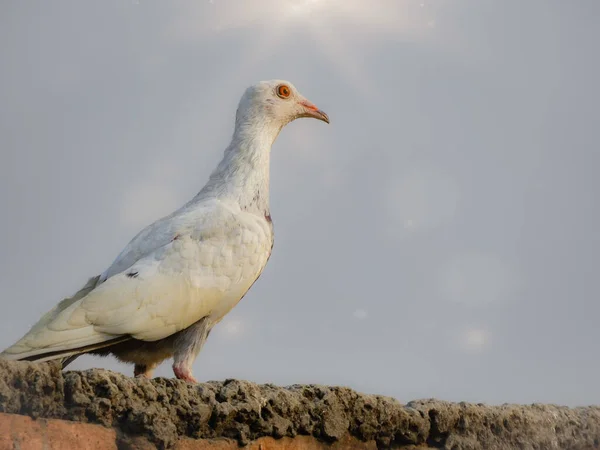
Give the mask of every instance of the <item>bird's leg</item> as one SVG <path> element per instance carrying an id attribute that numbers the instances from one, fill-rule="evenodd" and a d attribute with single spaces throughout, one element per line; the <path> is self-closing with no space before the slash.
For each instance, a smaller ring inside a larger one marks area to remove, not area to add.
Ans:
<path id="1" fill-rule="evenodd" d="M 137 378 L 144 378 L 151 379 L 152 377 L 153 372 L 157 365 L 158 364 L 152 364 L 148 365 L 144 364 L 135 364 L 134 369 L 134 376 Z"/>
<path id="2" fill-rule="evenodd" d="M 194 384 L 198 383 L 198 382 L 193 375 L 191 369 L 188 365 L 182 364 L 178 364 L 173 363 L 173 371 L 176 377 L 177 378 L 188 382 Z"/>
<path id="3" fill-rule="evenodd" d="M 210 323 L 207 317 L 205 317 L 184 330 L 180 331 L 174 342 L 174 355 L 173 372 L 177 378 L 193 383 L 197 383 L 197 381 L 193 376 L 191 367 L 198 354 L 202 348 L 207 338 L 210 331 Z"/>

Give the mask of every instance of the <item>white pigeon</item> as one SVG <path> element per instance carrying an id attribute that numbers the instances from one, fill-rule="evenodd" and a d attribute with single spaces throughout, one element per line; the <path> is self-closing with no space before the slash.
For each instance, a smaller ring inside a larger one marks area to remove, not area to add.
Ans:
<path id="1" fill-rule="evenodd" d="M 156 366 L 172 356 L 175 377 L 195 383 L 191 368 L 210 331 L 242 298 L 261 274 L 271 254 L 273 243 L 273 230 L 269 206 L 269 168 L 271 147 L 283 127 L 297 118 L 310 117 L 329 123 L 328 116 L 300 94 L 291 83 L 281 80 L 259 82 L 245 91 L 238 106 L 233 137 L 220 162 L 201 191 L 180 209 L 148 226 L 132 239 L 106 271 L 92 279 L 72 297 L 65 299 L 47 313 L 15 344 L 0 354 L 3 359 L 38 361 L 61 359 L 64 367 L 80 354 L 114 355 L 121 361 L 134 363 L 134 375 L 150 378 Z"/>

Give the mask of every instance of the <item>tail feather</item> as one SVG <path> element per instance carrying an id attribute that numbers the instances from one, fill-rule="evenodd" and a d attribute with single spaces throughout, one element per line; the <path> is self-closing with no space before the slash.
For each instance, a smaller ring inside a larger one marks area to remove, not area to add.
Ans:
<path id="1" fill-rule="evenodd" d="M 96 350 L 111 346 L 132 339 L 128 336 L 121 336 L 110 340 L 99 343 L 84 346 L 72 349 L 53 351 L 26 356 L 13 355 L 13 354 L 0 353 L 0 355 L 6 359 L 41 362 L 54 360 L 63 359 L 62 363 L 64 367 L 78 356 Z"/>
<path id="2" fill-rule="evenodd" d="M 64 369 L 72 362 L 78 357 L 80 356 L 80 354 L 76 354 L 62 359 L 60 362 L 61 362 L 62 369 Z"/>

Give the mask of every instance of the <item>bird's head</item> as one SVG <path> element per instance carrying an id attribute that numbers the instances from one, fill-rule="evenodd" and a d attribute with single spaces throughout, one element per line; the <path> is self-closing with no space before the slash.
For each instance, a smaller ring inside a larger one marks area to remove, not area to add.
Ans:
<path id="1" fill-rule="evenodd" d="M 271 80 L 260 82 L 247 88 L 239 103 L 237 114 L 237 120 L 247 122 L 261 121 L 273 123 L 281 127 L 296 119 L 305 117 L 314 118 L 329 123 L 329 117 L 301 94 L 292 83 L 284 80 Z"/>

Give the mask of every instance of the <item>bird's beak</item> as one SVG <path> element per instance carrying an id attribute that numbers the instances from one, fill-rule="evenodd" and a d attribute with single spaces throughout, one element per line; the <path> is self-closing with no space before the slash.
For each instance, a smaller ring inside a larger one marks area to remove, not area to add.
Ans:
<path id="1" fill-rule="evenodd" d="M 301 117 L 309 117 L 321 120 L 329 124 L 330 123 L 328 115 L 326 113 L 319 109 L 313 104 L 307 100 L 301 100 L 300 103 L 304 109 L 304 111 L 301 115 Z"/>

